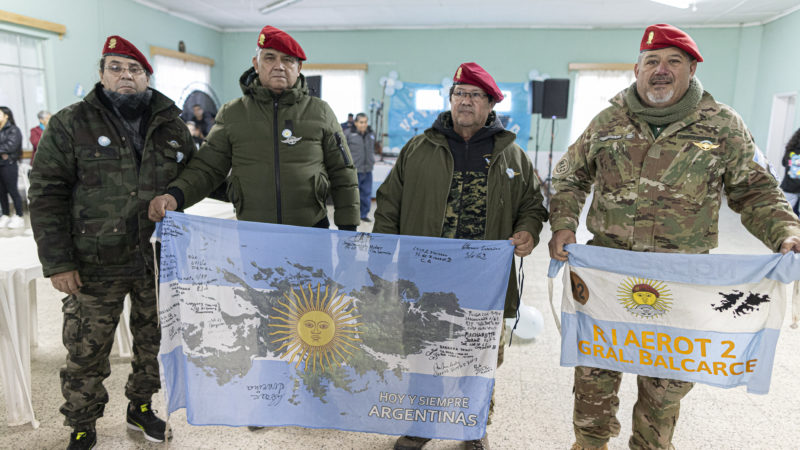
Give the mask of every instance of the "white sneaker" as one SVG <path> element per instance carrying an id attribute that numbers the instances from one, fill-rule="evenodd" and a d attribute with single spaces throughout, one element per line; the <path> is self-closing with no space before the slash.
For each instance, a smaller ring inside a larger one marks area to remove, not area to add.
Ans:
<path id="1" fill-rule="evenodd" d="M 0 228 L 6 228 L 11 219 L 11 217 L 7 215 L 3 215 L 1 216 L 0 217 Z"/>
<path id="2" fill-rule="evenodd" d="M 25 222 L 23 218 L 23 217 L 16 215 L 12 217 L 8 223 L 7 228 L 12 229 L 21 228 L 25 226 Z"/>

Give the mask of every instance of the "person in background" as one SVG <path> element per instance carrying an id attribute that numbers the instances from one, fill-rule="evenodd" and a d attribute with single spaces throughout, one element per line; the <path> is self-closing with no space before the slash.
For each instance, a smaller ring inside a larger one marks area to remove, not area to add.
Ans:
<path id="1" fill-rule="evenodd" d="M 358 113 L 355 118 L 354 125 L 354 130 L 346 133 L 348 145 L 353 158 L 353 163 L 357 171 L 360 202 L 360 213 L 361 221 L 370 222 L 371 220 L 368 216 L 371 206 L 373 178 L 373 170 L 375 159 L 375 136 L 369 129 L 367 115 L 364 113 Z"/>
<path id="2" fill-rule="evenodd" d="M 31 164 L 32 165 L 37 150 L 38 144 L 41 138 L 43 132 L 51 116 L 51 115 L 48 111 L 42 110 L 37 113 L 39 124 L 30 130 L 30 141 L 32 145 Z"/>
<path id="3" fill-rule="evenodd" d="M 208 135 L 215 122 L 214 116 L 208 112 L 204 111 L 201 105 L 195 104 L 193 107 L 193 113 L 194 121 L 196 126 L 199 130 L 203 138 L 206 138 Z"/>
<path id="4" fill-rule="evenodd" d="M 191 134 L 196 147 L 196 148 L 200 149 L 199 148 L 205 140 L 201 134 L 201 132 L 194 121 L 186 122 L 187 127 Z"/>
<path id="5" fill-rule="evenodd" d="M 782 160 L 782 163 L 786 171 L 785 175 L 780 186 L 784 193 L 795 214 L 800 215 L 800 128 L 793 135 L 787 144 L 785 154 Z"/>
<path id="6" fill-rule="evenodd" d="M 341 123 L 341 127 L 346 136 L 346 134 L 355 130 L 354 117 L 353 113 L 348 113 L 347 119 L 345 123 Z"/>
<path id="7" fill-rule="evenodd" d="M 0 218 L 0 228 L 10 228 L 15 229 L 25 227 L 22 206 L 22 198 L 19 192 L 18 183 L 19 170 L 18 162 L 22 154 L 22 137 L 20 129 L 16 125 L 12 111 L 7 106 L 0 106 L 0 207 L 2 211 Z M 11 216 L 8 199 L 10 195 L 14 205 L 16 215 Z"/>

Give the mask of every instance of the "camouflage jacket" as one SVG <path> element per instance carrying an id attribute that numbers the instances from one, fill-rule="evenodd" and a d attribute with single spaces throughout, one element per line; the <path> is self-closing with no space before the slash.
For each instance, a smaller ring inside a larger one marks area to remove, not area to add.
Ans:
<path id="1" fill-rule="evenodd" d="M 100 100 L 96 91 L 102 88 L 99 83 L 84 99 L 63 109 L 52 116 L 39 144 L 35 166 L 30 175 L 31 186 L 29 191 L 32 226 L 45 277 L 71 270 L 78 270 L 82 280 L 128 279 L 145 276 L 147 267 L 153 266 L 153 254 L 149 239 L 155 229 L 147 214 L 149 202 L 154 196 L 164 193 L 169 182 L 177 176 L 196 150 L 187 127 L 178 117 L 180 111 L 172 101 L 157 91 L 153 91 L 141 164 L 138 168 L 134 151 L 118 119 Z"/>
<path id="2" fill-rule="evenodd" d="M 359 202 L 357 176 L 347 144 L 333 111 L 324 101 L 309 95 L 304 76 L 300 76 L 294 86 L 277 96 L 260 84 L 252 66 L 240 77 L 240 86 L 244 95 L 224 105 L 219 111 L 207 141 L 184 172 L 169 188 L 178 188 L 184 197 L 183 206 L 189 206 L 203 198 L 223 181 L 230 171 L 228 197 L 235 206 L 237 218 L 242 220 L 303 226 L 312 226 L 327 216 L 326 201 L 331 194 L 334 205 L 334 221 L 337 226 L 353 226 L 359 223 Z"/>
<path id="3" fill-rule="evenodd" d="M 704 253 L 717 246 L 718 232 L 718 215 L 723 189 L 732 209 L 740 214 L 744 226 L 771 249 L 776 251 L 787 237 L 800 234 L 800 223 L 790 209 L 773 176 L 761 165 L 765 160 L 753 142 L 752 137 L 739 115 L 728 106 L 717 102 L 705 91 L 696 110 L 683 119 L 667 126 L 656 139 L 648 124 L 630 112 L 624 100 L 624 91 L 611 100 L 612 106 L 598 114 L 554 169 L 554 186 L 557 192 L 551 200 L 551 230 L 576 230 L 581 209 L 589 191 L 594 188 L 593 200 L 588 213 L 587 227 L 594 234 L 591 244 L 637 251 Z"/>
<path id="4" fill-rule="evenodd" d="M 403 148 L 392 170 L 378 190 L 373 232 L 382 233 L 438 237 L 442 236 L 454 167 L 454 161 L 445 135 L 430 127 L 421 135 L 415 136 Z M 514 142 L 516 137 L 514 133 L 504 130 L 494 135 L 494 147 L 489 164 L 486 212 L 485 239 L 496 240 L 509 239 L 516 231 L 529 231 L 537 244 L 543 224 L 547 219 L 547 211 L 542 205 L 543 198 L 530 160 L 522 149 Z M 517 291 L 515 271 L 512 267 L 506 299 L 505 315 L 512 318 L 515 313 L 519 302 Z"/>

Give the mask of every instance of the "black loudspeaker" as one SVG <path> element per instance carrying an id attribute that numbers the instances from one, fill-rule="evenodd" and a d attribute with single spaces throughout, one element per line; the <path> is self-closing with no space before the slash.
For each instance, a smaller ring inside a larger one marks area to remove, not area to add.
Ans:
<path id="1" fill-rule="evenodd" d="M 314 97 L 321 98 L 321 83 L 322 75 L 317 75 L 315 76 L 306 76 L 305 79 L 309 90 L 309 94 Z"/>
<path id="2" fill-rule="evenodd" d="M 544 89 L 542 109 L 541 113 L 543 118 L 558 118 L 562 119 L 567 117 L 569 90 L 569 79 L 546 79 L 544 82 Z"/>
<path id="3" fill-rule="evenodd" d="M 542 112 L 544 89 L 544 81 L 532 80 L 530 86 L 530 90 L 532 98 L 531 107 L 532 107 L 531 112 L 533 114 L 539 114 Z"/>

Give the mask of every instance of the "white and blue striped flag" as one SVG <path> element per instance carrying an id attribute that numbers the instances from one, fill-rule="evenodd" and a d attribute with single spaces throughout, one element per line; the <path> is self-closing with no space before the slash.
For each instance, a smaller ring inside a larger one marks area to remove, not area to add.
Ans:
<path id="1" fill-rule="evenodd" d="M 636 252 L 573 244 L 566 247 L 569 253 L 568 264 L 552 259 L 548 275 L 553 280 L 564 265 L 563 281 L 564 285 L 560 316 L 562 341 L 561 366 L 588 366 L 656 377 L 698 382 L 725 388 L 746 385 L 749 393 L 766 394 L 769 388 L 775 348 L 791 291 L 789 283 L 800 280 L 800 255 L 794 253 L 763 255 L 695 255 Z"/>
<path id="2" fill-rule="evenodd" d="M 185 407 L 189 423 L 196 425 L 299 426 L 462 440 L 478 439 L 484 435 L 495 371 L 505 296 L 514 249 L 509 241 L 469 241 L 359 233 L 205 218 L 169 212 L 157 230 L 161 241 L 159 308 L 162 336 L 159 358 L 169 413 Z"/>

